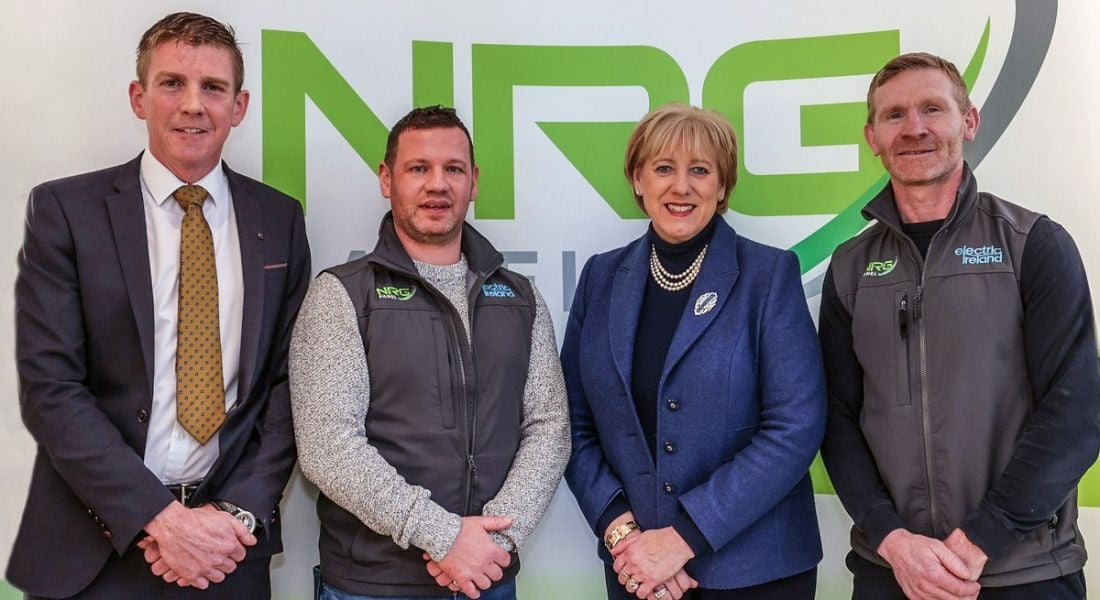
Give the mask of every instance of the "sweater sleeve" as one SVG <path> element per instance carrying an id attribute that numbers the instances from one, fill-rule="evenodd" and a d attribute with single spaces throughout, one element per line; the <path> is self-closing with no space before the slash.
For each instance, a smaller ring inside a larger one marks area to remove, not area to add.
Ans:
<path id="1" fill-rule="evenodd" d="M 833 270 L 831 265 L 824 280 L 819 320 L 819 332 L 825 368 L 828 397 L 828 414 L 825 438 L 821 450 L 822 457 L 837 495 L 856 525 L 867 537 L 871 547 L 877 548 L 888 533 L 905 525 L 894 507 L 893 501 L 879 474 L 877 464 L 863 435 L 859 420 L 863 404 L 863 371 L 854 349 L 851 314 L 846 310 L 836 290 Z"/>
<path id="2" fill-rule="evenodd" d="M 548 506 L 560 482 L 569 458 L 570 442 L 567 396 L 552 323 L 547 306 L 538 291 L 534 290 L 536 298 L 536 313 L 533 328 L 527 382 L 524 390 L 520 445 L 504 483 L 496 496 L 485 504 L 482 514 L 509 516 L 513 523 L 507 530 L 489 533 L 498 545 L 511 552 L 517 551 L 534 529 Z"/>
<path id="3" fill-rule="evenodd" d="M 964 519 L 961 529 L 993 560 L 1007 547 L 1030 531 L 1046 524 L 1066 501 L 1087 469 L 1096 461 L 1100 445 L 1100 372 L 1092 304 L 1082 260 L 1072 239 L 1062 227 L 1043 217 L 1033 226 L 1023 252 L 1020 273 L 1020 291 L 1023 303 L 1023 327 L 1026 365 L 1035 407 L 1005 471 L 997 478 L 978 507 Z"/>
<path id="4" fill-rule="evenodd" d="M 322 274 L 312 284 L 300 311 L 291 342 L 289 372 L 292 409 L 301 470 L 328 498 L 355 515 L 373 531 L 389 536 L 402 548 L 413 546 L 423 549 L 435 560 L 442 560 L 452 546 L 461 526 L 461 518 L 431 500 L 430 490 L 410 484 L 383 458 L 365 436 L 370 397 L 368 367 L 353 305 L 343 285 L 334 275 Z"/>

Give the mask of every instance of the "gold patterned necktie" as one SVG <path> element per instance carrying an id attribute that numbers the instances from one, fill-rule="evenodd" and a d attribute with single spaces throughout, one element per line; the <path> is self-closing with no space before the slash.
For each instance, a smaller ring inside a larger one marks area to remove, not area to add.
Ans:
<path id="1" fill-rule="evenodd" d="M 182 222 L 178 302 L 178 324 L 176 366 L 177 384 L 177 420 L 194 439 L 204 445 L 222 425 L 225 417 L 225 406 L 220 337 L 217 276 L 213 241 L 211 231 L 201 209 L 209 194 L 203 187 L 185 184 L 172 194 L 186 212 Z"/>

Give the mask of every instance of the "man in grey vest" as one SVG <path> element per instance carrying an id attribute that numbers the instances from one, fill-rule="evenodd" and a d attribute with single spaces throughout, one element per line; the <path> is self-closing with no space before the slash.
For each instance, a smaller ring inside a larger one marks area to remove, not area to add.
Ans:
<path id="1" fill-rule="evenodd" d="M 981 119 L 954 64 L 920 52 L 892 59 L 871 81 L 865 138 L 890 175 L 890 182 L 862 212 L 874 225 L 835 250 L 823 290 L 820 324 L 830 399 L 828 426 L 822 454 L 838 495 L 854 521 L 847 564 L 854 575 L 854 598 L 960 598 L 1005 599 L 1084 599 L 1085 547 L 1077 525 L 1077 482 L 1096 459 L 1100 442 L 1100 380 L 1092 304 L 1081 258 L 1069 234 L 1052 220 L 979 190 L 973 174 L 963 159 L 963 143 L 974 139 Z"/>
<path id="2" fill-rule="evenodd" d="M 370 255 L 323 272 L 310 287 L 292 340 L 290 370 L 292 401 L 301 470 L 320 489 L 320 598 L 334 600 L 422 597 L 514 599 L 519 548 L 532 532 L 556 490 L 570 453 L 566 395 L 549 311 L 528 279 L 504 268 L 501 254 L 464 219 L 476 195 L 478 170 L 469 133 L 452 109 L 437 106 L 412 110 L 392 128 L 379 174 L 381 194 L 390 199 L 392 211 L 383 218 L 376 247 Z"/>

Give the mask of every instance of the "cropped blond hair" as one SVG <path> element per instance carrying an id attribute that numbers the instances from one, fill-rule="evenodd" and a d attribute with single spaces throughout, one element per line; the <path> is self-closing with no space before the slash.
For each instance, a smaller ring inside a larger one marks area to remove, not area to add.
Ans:
<path id="1" fill-rule="evenodd" d="M 716 110 L 698 108 L 682 103 L 670 103 L 651 111 L 638 122 L 628 142 L 624 170 L 628 182 L 633 183 L 635 172 L 650 159 L 667 149 L 682 147 L 694 155 L 708 158 L 716 165 L 718 176 L 724 187 L 724 194 L 718 201 L 717 212 L 722 213 L 727 209 L 729 196 L 735 185 L 737 176 L 737 144 L 736 135 L 728 119 Z M 638 206 L 644 210 L 642 197 L 635 192 L 635 199 Z"/>

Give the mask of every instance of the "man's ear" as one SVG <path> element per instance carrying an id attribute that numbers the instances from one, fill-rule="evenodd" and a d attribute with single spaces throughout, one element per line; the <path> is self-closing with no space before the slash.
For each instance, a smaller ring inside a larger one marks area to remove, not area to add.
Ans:
<path id="1" fill-rule="evenodd" d="M 975 106 L 971 105 L 969 109 L 964 114 L 964 139 L 967 141 L 972 141 L 976 138 L 976 134 L 980 125 L 980 114 L 978 110 Z"/>
<path id="2" fill-rule="evenodd" d="M 392 174 L 386 162 L 384 161 L 379 164 L 378 170 L 380 191 L 382 196 L 388 199 L 391 197 Z"/>
<path id="3" fill-rule="evenodd" d="M 874 138 L 874 132 L 872 124 L 866 124 L 864 127 L 864 137 L 874 156 L 880 156 L 880 151 Z"/>
<path id="4" fill-rule="evenodd" d="M 146 114 L 144 104 L 144 98 L 145 92 L 144 87 L 139 81 L 135 80 L 130 82 L 128 92 L 131 108 L 135 115 L 142 120 L 146 120 Z"/>

